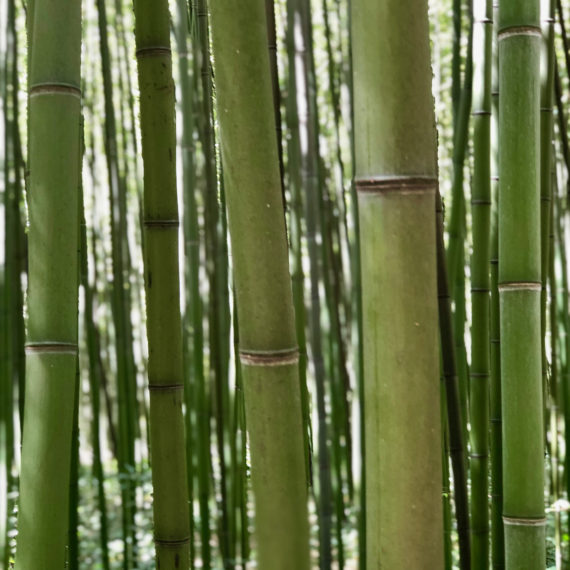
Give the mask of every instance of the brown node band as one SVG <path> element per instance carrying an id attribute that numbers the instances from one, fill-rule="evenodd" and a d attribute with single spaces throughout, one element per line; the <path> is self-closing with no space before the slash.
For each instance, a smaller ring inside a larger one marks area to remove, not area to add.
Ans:
<path id="1" fill-rule="evenodd" d="M 381 194 L 394 193 L 407 194 L 416 193 L 421 194 L 435 192 L 438 183 L 437 178 L 420 176 L 395 176 L 387 178 L 371 178 L 367 177 L 359 178 L 355 178 L 355 187 L 358 192 L 364 194 Z"/>
<path id="2" fill-rule="evenodd" d="M 136 50 L 136 56 L 141 58 L 146 57 L 154 57 L 167 55 L 169 56 L 171 55 L 171 51 L 170 47 L 166 46 L 149 46 L 147 47 L 143 47 Z"/>
<path id="3" fill-rule="evenodd" d="M 239 356 L 241 364 L 249 366 L 263 366 L 267 367 L 278 366 L 283 366 L 297 364 L 299 360 L 299 352 L 297 347 L 293 348 L 273 351 L 260 351 L 240 350 Z"/>
<path id="4" fill-rule="evenodd" d="M 48 353 L 55 354 L 72 354 L 76 355 L 78 352 L 78 345 L 74 343 L 52 342 L 40 342 L 36 343 L 29 343 L 25 345 L 25 350 L 26 354 L 44 354 Z"/>
<path id="5" fill-rule="evenodd" d="M 191 538 L 192 537 L 188 536 L 180 539 L 161 539 L 154 537 L 154 541 L 155 545 L 160 546 L 166 548 L 177 548 L 185 545 L 189 543 Z"/>
<path id="6" fill-rule="evenodd" d="M 523 518 L 503 516 L 503 523 L 508 525 L 515 526 L 546 526 L 546 518 Z"/>
<path id="7" fill-rule="evenodd" d="M 185 389 L 183 384 L 148 384 L 148 388 L 150 392 L 171 392 Z"/>
<path id="8" fill-rule="evenodd" d="M 143 221 L 146 228 L 159 229 L 177 229 L 179 226 L 179 219 L 168 220 L 148 219 Z"/>

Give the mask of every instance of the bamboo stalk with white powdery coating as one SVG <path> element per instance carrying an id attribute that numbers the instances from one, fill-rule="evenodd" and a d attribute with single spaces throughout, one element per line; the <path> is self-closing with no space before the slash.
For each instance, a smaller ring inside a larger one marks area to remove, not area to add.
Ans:
<path id="1" fill-rule="evenodd" d="M 29 194 L 29 249 L 28 330 L 26 352 L 26 397 L 20 486 L 19 529 L 16 569 L 23 570 L 34 568 L 63 568 L 65 564 L 69 510 L 69 484 L 77 350 L 78 248 L 78 200 L 80 152 L 80 75 L 81 5 L 78 0 L 49 2 L 36 0 L 34 4 L 34 19 L 30 34 L 35 53 L 30 64 L 29 97 L 29 149 L 31 170 Z"/>
<path id="2" fill-rule="evenodd" d="M 545 530 L 543 454 L 544 445 L 543 424 L 540 296 L 541 292 L 540 209 L 539 181 L 540 165 L 540 96 L 539 73 L 541 36 L 538 0 L 502 0 L 499 9 L 498 39 L 499 43 L 499 173 L 499 275 L 503 434 L 503 454 L 505 563 L 507 569 L 543 569 L 545 564 Z"/>
<path id="3" fill-rule="evenodd" d="M 436 162 L 436 138 L 432 95 L 427 4 L 424 0 L 354 0 L 352 7 L 356 183 L 359 199 L 362 265 L 366 471 L 366 568 L 442 568 L 444 564 L 443 535 L 440 394 L 439 384 L 435 198 L 437 185 Z"/>
<path id="4" fill-rule="evenodd" d="M 216 68 L 216 87 L 226 194 L 239 319 L 240 358 L 242 364 L 247 424 L 250 442 L 259 568 L 272 570 L 309 569 L 307 497 L 297 348 L 282 198 L 267 40 L 266 17 L 264 0 L 246 0 L 242 2 L 211 3 L 212 36 Z"/>
<path id="5" fill-rule="evenodd" d="M 148 375 L 150 398 L 150 445 L 153 489 L 154 535 L 157 565 L 161 569 L 188 569 L 190 556 L 189 515 L 184 424 L 182 409 L 183 393 L 182 333 L 179 286 L 178 249 L 178 211 L 176 185 L 174 91 L 170 45 L 170 19 L 167 1 L 135 0 L 135 28 L 140 96 L 142 143 L 144 172 L 145 280 L 147 308 L 147 332 L 149 352 Z"/>

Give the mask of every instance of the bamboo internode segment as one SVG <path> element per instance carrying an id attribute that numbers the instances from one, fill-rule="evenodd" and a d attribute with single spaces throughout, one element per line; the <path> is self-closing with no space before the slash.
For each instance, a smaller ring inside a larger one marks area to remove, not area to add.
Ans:
<path id="1" fill-rule="evenodd" d="M 239 355 L 241 364 L 249 366 L 285 366 L 299 363 L 299 351 L 297 347 L 293 348 L 273 351 L 256 351 L 240 350 Z"/>

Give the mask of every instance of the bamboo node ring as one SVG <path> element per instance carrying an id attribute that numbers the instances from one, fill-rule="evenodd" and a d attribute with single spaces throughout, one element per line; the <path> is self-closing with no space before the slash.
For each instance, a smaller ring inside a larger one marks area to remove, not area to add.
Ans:
<path id="1" fill-rule="evenodd" d="M 251 366 L 263 366 L 267 367 L 282 366 L 297 364 L 299 360 L 299 351 L 297 347 L 282 350 L 264 351 L 240 350 L 239 356 L 242 365 Z"/>
<path id="2" fill-rule="evenodd" d="M 171 48 L 168 46 L 146 46 L 148 47 L 143 47 L 136 50 L 136 57 L 153 57 L 157 56 L 166 55 L 171 56 Z"/>
<path id="3" fill-rule="evenodd" d="M 364 194 L 379 195 L 391 193 L 398 194 L 418 194 L 431 193 L 436 190 L 438 183 L 437 178 L 429 176 L 402 175 L 404 176 L 374 177 L 367 177 L 355 178 L 354 182 L 357 192 Z"/>
<path id="4" fill-rule="evenodd" d="M 145 219 L 144 222 L 144 227 L 152 229 L 177 229 L 179 226 L 179 220 L 177 219 L 166 220 L 154 219 Z"/>
<path id="5" fill-rule="evenodd" d="M 498 40 L 500 41 L 506 39 L 510 37 L 521 36 L 528 36 L 540 38 L 542 37 L 542 33 L 540 28 L 535 26 L 514 26 L 505 29 L 498 32 Z"/>
<path id="6" fill-rule="evenodd" d="M 166 548 L 177 548 L 184 545 L 190 543 L 190 538 L 192 537 L 188 536 L 180 539 L 161 539 L 154 537 L 154 543 L 159 546 Z"/>
<path id="7" fill-rule="evenodd" d="M 41 342 L 27 343 L 25 346 L 25 350 L 26 354 L 57 354 L 78 355 L 78 345 L 74 343 L 54 342 L 49 341 L 47 342 Z"/>
<path id="8" fill-rule="evenodd" d="M 42 95 L 70 95 L 79 99 L 81 99 L 81 89 L 76 85 L 64 83 L 39 83 L 29 87 L 29 94 L 30 98 Z"/>
<path id="9" fill-rule="evenodd" d="M 174 384 L 148 384 L 148 388 L 150 392 L 168 392 L 179 391 L 184 389 L 184 385 L 180 383 Z"/>
<path id="10" fill-rule="evenodd" d="M 542 283 L 538 282 L 505 282 L 498 285 L 499 292 L 525 291 L 533 291 L 540 292 L 542 289 Z"/>
<path id="11" fill-rule="evenodd" d="M 546 518 L 524 518 L 503 516 L 503 523 L 508 525 L 515 526 L 546 526 Z"/>

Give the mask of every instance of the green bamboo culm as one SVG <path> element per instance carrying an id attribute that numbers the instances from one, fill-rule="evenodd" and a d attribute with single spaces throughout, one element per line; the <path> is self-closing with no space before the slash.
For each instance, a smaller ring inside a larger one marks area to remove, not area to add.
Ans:
<path id="1" fill-rule="evenodd" d="M 362 256 L 362 273 L 365 404 L 367 568 L 442 568 L 444 564 L 442 499 L 441 494 L 441 438 L 436 267 L 436 138 L 432 95 L 427 6 L 425 0 L 353 0 L 352 7 L 356 181 L 359 203 Z"/>
<path id="2" fill-rule="evenodd" d="M 498 39 L 499 43 L 499 257 L 498 280 L 500 308 L 503 439 L 503 514 L 505 549 L 505 564 L 507 569 L 542 569 L 545 565 L 545 530 L 543 454 L 544 444 L 541 368 L 541 262 L 539 174 L 540 170 L 540 94 L 539 73 L 541 40 L 539 0 L 502 0 L 499 7 Z"/>
<path id="3" fill-rule="evenodd" d="M 28 330 L 26 352 L 26 394 L 20 487 L 19 530 L 16 568 L 23 570 L 34 568 L 63 568 L 65 564 L 69 510 L 69 485 L 77 351 L 78 247 L 78 199 L 80 154 L 80 96 L 81 0 L 34 0 L 33 22 L 29 22 L 34 55 L 30 63 L 29 92 L 29 150 L 31 170 L 28 197 L 29 219 L 29 241 Z"/>
<path id="4" fill-rule="evenodd" d="M 503 504 L 502 437 L 500 346 L 500 309 L 498 285 L 498 122 L 499 93 L 498 88 L 498 57 L 497 26 L 493 25 L 492 93 L 491 98 L 492 111 L 491 120 L 491 194 L 492 200 L 490 230 L 490 285 L 491 290 L 489 335 L 490 339 L 490 401 L 489 405 L 490 423 L 491 484 L 491 561 L 493 569 L 504 569 L 504 530 L 502 518 Z M 493 21 L 498 22 L 498 8 L 496 4 L 493 9 Z"/>
<path id="5" fill-rule="evenodd" d="M 554 0 L 540 0 L 542 34 L 540 70 L 541 74 L 540 89 L 540 201 L 541 223 L 541 279 L 542 283 L 541 302 L 542 373 L 543 393 L 543 401 L 545 413 L 545 433 L 547 429 L 548 399 L 548 361 L 546 343 L 547 319 L 547 284 L 549 273 L 550 241 L 550 226 L 552 193 L 551 172 L 553 120 L 554 86 Z"/>
<path id="6" fill-rule="evenodd" d="M 170 18 L 167 1 L 135 0 L 135 31 L 137 51 L 144 174 L 145 278 L 147 313 L 147 334 L 149 350 L 148 374 L 150 397 L 150 441 L 153 493 L 154 531 L 157 565 L 161 570 L 177 568 L 188 569 L 190 562 L 189 512 L 183 408 L 183 390 L 182 333 L 179 286 L 178 251 L 178 211 L 176 185 L 176 154 L 174 90 L 170 44 Z"/>
<path id="7" fill-rule="evenodd" d="M 472 568 L 487 569 L 489 562 L 489 520 L 488 489 L 489 423 L 489 385 L 490 363 L 489 317 L 490 271 L 489 263 L 490 247 L 491 177 L 490 171 L 491 115 L 492 0 L 474 0 L 474 38 L 473 117 L 473 143 L 472 220 L 473 249 L 471 259 L 471 291 L 472 313 L 470 383 L 470 398 L 471 449 L 470 458 L 471 484 L 471 524 Z"/>
<path id="8" fill-rule="evenodd" d="M 297 346 L 282 199 L 272 91 L 267 43 L 265 0 L 228 1 L 211 3 L 211 15 L 218 112 L 230 234 L 232 245 L 237 307 L 239 314 L 239 352 L 242 365 L 246 415 L 252 462 L 252 481 L 255 503 L 255 529 L 257 540 L 257 566 L 263 570 L 309 569 L 309 559 L 307 496 Z"/>

